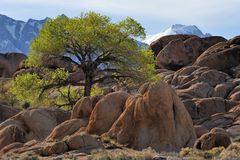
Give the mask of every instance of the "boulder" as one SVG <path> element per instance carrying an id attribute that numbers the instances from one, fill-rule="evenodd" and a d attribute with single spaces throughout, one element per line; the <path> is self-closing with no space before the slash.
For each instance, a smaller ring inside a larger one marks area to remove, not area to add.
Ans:
<path id="1" fill-rule="evenodd" d="M 17 114 L 20 110 L 16 108 L 1 104 L 0 105 L 0 123 Z"/>
<path id="2" fill-rule="evenodd" d="M 56 109 L 52 109 L 39 109 L 31 110 L 24 112 L 23 111 L 21 117 L 23 120 L 24 124 L 28 130 L 29 132 L 29 139 L 35 139 L 42 140 L 46 138 L 57 125 L 64 121 L 68 118 L 68 114 L 64 115 L 63 111 Z"/>
<path id="3" fill-rule="evenodd" d="M 1 136 L 0 136 L 3 140 L 0 144 L 3 147 L 11 143 L 18 142 L 26 142 L 34 139 L 39 140 L 44 140 L 51 132 L 55 127 L 56 126 L 69 118 L 69 113 L 55 108 L 40 108 L 38 109 L 31 109 L 23 111 L 5 121 L 0 124 L 0 130 Z M 7 137 L 10 136 L 10 138 Z M 16 137 L 18 138 L 13 138 Z"/>
<path id="4" fill-rule="evenodd" d="M 59 142 L 47 143 L 43 146 L 45 147 L 42 147 L 41 151 L 41 155 L 44 156 L 49 156 L 53 155 L 60 154 L 64 153 L 68 151 L 68 147 L 66 143 L 63 141 L 57 141 Z"/>
<path id="5" fill-rule="evenodd" d="M 235 142 L 239 142 L 240 140 L 240 123 L 239 122 L 240 118 L 238 118 L 238 120 L 234 123 L 232 123 L 234 124 L 226 129 L 226 130 L 229 134 L 231 138 L 232 141 Z"/>
<path id="6" fill-rule="evenodd" d="M 194 147 L 194 148 L 204 150 L 209 150 L 215 147 L 220 147 L 222 146 L 226 148 L 231 144 L 230 136 L 228 134 L 224 129 L 220 128 L 213 128 L 210 132 L 203 135 L 195 142 Z"/>
<path id="7" fill-rule="evenodd" d="M 182 100 L 182 101 L 188 112 L 193 120 L 199 119 L 199 112 L 197 107 L 194 101 L 192 100 L 194 99 L 186 99 Z"/>
<path id="8" fill-rule="evenodd" d="M 212 86 L 216 86 L 218 84 L 226 82 L 229 78 L 230 80 L 230 76 L 227 74 L 223 72 L 220 72 L 216 70 L 209 70 L 204 72 L 200 75 L 199 76 L 199 80 L 202 81 L 203 81 L 210 84 Z"/>
<path id="9" fill-rule="evenodd" d="M 78 118 L 89 118 L 94 106 L 94 103 L 93 105 L 91 97 L 86 97 L 82 98 L 79 100 L 77 102 L 74 106 L 71 114 L 71 119 Z"/>
<path id="10" fill-rule="evenodd" d="M 27 56 L 23 54 L 19 53 L 11 53 L 1 54 L 0 52 L 0 77 L 11 78 L 14 73 L 18 69 L 20 64 L 21 64 L 21 62 L 27 59 Z"/>
<path id="11" fill-rule="evenodd" d="M 231 138 L 232 141 L 239 141 L 240 139 L 240 109 L 239 105 L 234 107 L 227 112 L 222 113 L 218 113 L 211 116 L 206 119 L 203 119 L 198 122 L 197 121 L 197 125 L 200 125 L 209 130 L 213 129 L 214 128 L 224 128 L 228 133 Z"/>
<path id="12" fill-rule="evenodd" d="M 127 99 L 130 95 L 126 92 L 121 91 L 117 92 L 109 93 L 100 100 L 98 101 L 93 110 L 90 117 L 88 125 L 86 129 L 86 132 L 90 134 L 95 134 L 100 135 L 108 131 L 111 127 L 113 123 L 117 120 L 120 115 L 124 110 L 124 106 Z"/>
<path id="13" fill-rule="evenodd" d="M 54 128 L 50 134 L 46 139 L 48 141 L 56 140 L 60 140 L 64 138 L 66 136 L 71 135 L 75 133 L 77 131 L 82 127 L 86 127 L 88 123 L 88 120 L 86 119 L 70 119 L 72 120 L 68 120 L 60 124 Z"/>
<path id="14" fill-rule="evenodd" d="M 187 67 L 182 68 L 174 73 L 173 80 L 172 78 L 171 84 L 177 88 L 178 89 L 184 89 L 188 88 L 193 85 L 195 85 L 198 83 L 205 83 L 205 85 L 208 84 L 212 87 L 216 87 L 216 85 L 227 82 L 229 79 L 230 81 L 230 76 L 227 74 L 223 72 L 208 68 L 208 67 L 191 66 L 187 66 Z"/>
<path id="15" fill-rule="evenodd" d="M 0 130 L 0 150 L 6 146 L 12 143 L 16 142 L 20 142 L 22 143 L 26 141 L 25 134 L 26 136 L 26 131 L 22 130 L 21 128 L 16 125 L 10 125 L 6 127 L 5 128 Z"/>
<path id="16" fill-rule="evenodd" d="M 209 37 L 200 38 L 198 37 L 192 37 L 184 41 L 186 48 L 188 48 L 190 54 L 189 57 L 192 63 L 193 62 L 194 62 L 199 55 L 200 55 L 206 50 L 210 47 L 221 42 L 225 42 L 226 40 L 225 38 L 218 36 L 211 36 Z"/>
<path id="17" fill-rule="evenodd" d="M 216 113 L 222 112 L 226 112 L 225 100 L 222 98 L 216 97 L 212 97 L 214 98 L 205 98 L 199 99 L 195 101 L 196 106 L 198 109 L 198 113 L 200 118 L 203 118 L 208 117 Z"/>
<path id="18" fill-rule="evenodd" d="M 212 94 L 212 97 L 218 97 L 227 98 L 227 97 L 232 89 L 234 88 L 234 84 L 230 82 L 225 82 L 227 83 L 224 83 L 216 85 L 216 88 L 215 86 L 214 90 Z"/>
<path id="19" fill-rule="evenodd" d="M 193 120 L 197 120 L 207 118 L 217 113 L 223 113 L 228 111 L 235 106 L 239 104 L 239 103 L 240 102 L 227 100 L 219 97 L 212 97 L 208 98 L 198 98 L 188 99 L 184 99 L 183 102 L 186 108 L 191 116 Z"/>
<path id="20" fill-rule="evenodd" d="M 227 44 L 230 45 L 240 45 L 240 36 L 238 36 L 240 35 L 236 36 L 232 38 L 229 40 L 228 40 Z"/>
<path id="21" fill-rule="evenodd" d="M 69 150 L 74 150 L 79 149 L 83 152 L 88 152 L 88 150 L 90 150 L 104 148 L 102 142 L 98 139 L 96 137 L 92 137 L 94 136 L 88 134 L 82 133 L 78 132 L 80 133 L 77 133 L 71 136 L 66 138 L 65 141 L 68 146 Z"/>
<path id="22" fill-rule="evenodd" d="M 226 41 L 227 40 L 222 37 L 213 36 L 211 37 L 201 38 L 197 37 L 193 37 L 189 38 L 184 41 L 183 39 L 175 39 L 171 41 L 158 53 L 157 58 L 157 64 L 159 67 L 164 66 L 164 68 L 170 69 L 173 70 L 177 70 L 195 61 L 200 54 L 213 45 L 220 42 Z"/>
<path id="23" fill-rule="evenodd" d="M 75 67 L 75 62 L 74 64 L 72 60 L 71 59 L 71 58 L 63 56 L 61 57 L 57 57 L 53 56 L 53 57 L 46 56 L 42 61 L 42 65 L 47 68 L 55 69 L 59 68 L 63 68 L 67 71 L 69 72 L 73 72 Z"/>
<path id="24" fill-rule="evenodd" d="M 4 55 L 4 56 L 9 62 L 11 66 L 13 71 L 15 71 L 20 67 L 21 63 L 27 59 L 27 56 L 25 54 L 19 53 L 7 53 L 5 54 Z"/>
<path id="25" fill-rule="evenodd" d="M 178 88 L 177 93 L 179 97 L 185 97 L 183 96 L 187 94 L 192 96 L 190 97 L 192 98 L 206 98 L 211 96 L 209 95 L 211 95 L 213 91 L 213 87 L 208 84 L 209 83 L 202 82 L 198 82 L 192 85 L 188 88 L 184 89 L 179 89 Z"/>
<path id="26" fill-rule="evenodd" d="M 77 69 L 77 70 L 70 73 L 69 72 L 69 76 L 67 80 L 72 83 L 76 83 L 81 81 L 84 80 L 85 80 L 85 75 L 82 69 L 80 68 Z"/>
<path id="27" fill-rule="evenodd" d="M 16 143 L 12 143 L 6 146 L 0 150 L 0 156 L 5 154 L 10 151 L 20 148 L 24 146 L 24 144 L 20 142 L 14 142 Z"/>
<path id="28" fill-rule="evenodd" d="M 173 40 L 166 45 L 159 53 L 157 56 L 157 64 L 160 68 L 160 66 L 165 66 L 163 67 L 169 69 L 173 70 L 176 70 L 188 64 L 189 63 L 189 59 L 186 53 L 187 53 L 187 51 L 182 40 L 178 39 L 174 40 Z"/>
<path id="29" fill-rule="evenodd" d="M 151 147 L 157 151 L 179 151 L 183 147 L 192 147 L 195 141 L 196 136 L 192 122 L 191 118 L 184 106 L 176 94 L 173 88 L 163 82 L 157 82 L 153 83 L 148 83 L 142 86 L 140 92 L 141 94 L 129 97 L 126 103 L 124 111 L 111 128 L 108 132 L 101 136 L 108 136 L 116 139 L 118 143 L 122 144 L 127 145 L 135 149 L 141 150 L 148 147 Z"/>
<path id="30" fill-rule="evenodd" d="M 229 98 L 230 100 L 235 101 L 240 101 L 240 91 L 239 91 L 235 93 L 230 95 Z"/>
<path id="31" fill-rule="evenodd" d="M 212 69 L 216 69 L 217 70 L 222 71 L 229 74 L 233 74 L 231 70 L 231 68 L 235 67 L 235 66 L 239 65 L 240 61 L 240 45 L 228 46 L 227 43 L 220 43 L 222 44 L 217 44 L 213 46 L 208 49 L 202 54 L 198 57 L 196 61 L 193 65 L 196 66 L 201 66 L 208 67 Z"/>
<path id="32" fill-rule="evenodd" d="M 208 130 L 204 127 L 200 125 L 196 125 L 194 126 L 197 137 L 198 138 L 199 138 L 203 135 L 209 132 L 209 130 Z"/>
<path id="33" fill-rule="evenodd" d="M 240 65 L 239 65 L 232 67 L 230 70 L 231 74 L 232 72 L 232 77 L 236 78 L 240 78 Z"/>
<path id="34" fill-rule="evenodd" d="M 192 37 L 196 37 L 198 36 L 190 35 L 170 35 L 162 37 L 155 41 L 150 44 L 150 46 L 153 51 L 155 56 L 157 56 L 160 51 L 170 42 L 173 40 L 179 39 L 184 41 L 185 40 Z"/>
<path id="35" fill-rule="evenodd" d="M 0 55 L 0 77 L 9 78 L 11 77 L 11 68 L 10 64 L 6 58 L 1 54 Z"/>

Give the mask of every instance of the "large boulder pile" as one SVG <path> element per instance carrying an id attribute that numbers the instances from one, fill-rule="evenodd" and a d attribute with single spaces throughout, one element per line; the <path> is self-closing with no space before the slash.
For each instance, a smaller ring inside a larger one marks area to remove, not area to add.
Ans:
<path id="1" fill-rule="evenodd" d="M 66 113 L 57 109 L 34 109 L 23 111 L 12 117 L 0 124 L 0 154 L 9 153 L 21 154 L 30 150 L 39 155 L 45 156 L 49 156 L 57 154 L 62 154 L 74 150 L 80 150 L 86 153 L 94 149 L 104 149 L 104 145 L 103 141 L 108 138 L 113 138 L 120 144 L 127 145 L 135 149 L 141 150 L 150 147 L 158 151 L 178 151 L 183 147 L 192 147 L 196 139 L 196 136 L 192 121 L 190 116 L 174 90 L 174 89 L 164 82 L 158 82 L 154 83 L 147 83 L 142 86 L 136 95 L 131 95 L 123 91 L 112 92 L 99 99 L 99 97 L 84 97 L 77 102 L 70 116 Z M 95 137 L 89 135 L 91 134 L 98 135 L 104 140 L 100 141 L 100 137 Z"/>
<path id="2" fill-rule="evenodd" d="M 73 110 L 71 120 L 66 121 L 53 129 L 52 133 L 48 136 L 46 140 L 50 141 L 63 140 L 65 136 L 78 133 L 83 131 L 89 134 L 95 134 L 103 137 L 104 138 L 108 137 L 116 139 L 119 144 L 126 144 L 131 147 L 140 150 L 148 147 L 152 147 L 158 151 L 179 151 L 182 147 L 193 146 L 196 137 L 192 121 L 187 111 L 175 92 L 170 86 L 163 82 L 159 82 L 157 83 L 148 83 L 144 85 L 139 89 L 139 93 L 131 97 L 128 93 L 121 91 L 110 93 L 105 96 L 95 103 L 93 102 L 93 98 L 87 97 L 83 98 L 77 102 Z"/>
<path id="3" fill-rule="evenodd" d="M 240 100 L 240 52 L 240 38 L 238 36 L 226 41 L 223 37 L 211 37 L 207 38 L 191 37 L 185 39 L 181 39 L 177 35 L 175 40 L 174 37 L 164 45 L 159 44 L 158 48 L 156 42 L 153 43 L 154 47 L 153 50 L 159 48 L 157 57 L 158 61 L 157 64 L 162 69 L 158 69 L 158 73 L 162 76 L 164 81 L 173 86 L 176 90 L 177 95 L 178 95 L 190 114 L 193 120 L 198 138 L 200 138 L 196 144 L 197 148 L 202 149 L 211 149 L 212 147 L 221 146 L 227 147 L 229 143 L 228 137 L 230 137 L 232 141 L 238 141 L 239 137 L 240 125 L 238 125 L 238 117 L 240 112 L 239 108 Z M 227 135 L 221 136 L 223 135 L 210 130 L 217 127 L 224 129 Z M 161 38 L 157 41 L 162 42 Z"/>
<path id="4" fill-rule="evenodd" d="M 2 104 L 0 104 L 0 123 L 1 123 L 11 117 L 17 114 L 20 110 L 16 108 L 12 107 Z"/>
<path id="5" fill-rule="evenodd" d="M 209 67 L 192 66 L 188 66 L 182 68 L 174 73 L 170 72 L 171 73 L 167 75 L 161 74 L 164 76 L 164 80 L 170 84 L 175 88 L 178 95 L 181 99 L 188 110 L 190 114 L 193 119 L 197 119 L 207 117 L 213 114 L 221 112 L 226 112 L 235 106 L 239 104 L 240 96 L 239 98 L 240 93 L 239 88 L 240 81 L 236 78 L 232 77 L 224 72 L 209 68 Z"/>
<path id="6" fill-rule="evenodd" d="M 210 130 L 214 128 L 224 128 L 229 135 L 232 141 L 236 141 L 236 142 L 240 140 L 240 106 L 238 106 L 240 105 L 236 106 L 227 112 L 220 113 L 216 114 L 213 115 L 208 118 L 203 119 L 197 122 L 196 124 L 205 128 L 208 130 Z"/>
<path id="7" fill-rule="evenodd" d="M 78 152 L 87 153 L 91 153 L 92 150 L 100 149 L 104 149 L 103 143 L 100 140 L 100 139 L 95 136 L 90 135 L 80 132 L 78 132 L 72 135 L 68 136 L 67 135 L 64 139 L 56 141 L 50 141 L 46 140 L 39 142 L 33 140 L 28 142 L 24 144 L 20 142 L 9 144 L 11 145 L 7 145 L 1 150 L 0 151 L 0 156 L 18 154 L 22 154 L 26 153 L 30 151 L 32 153 L 30 154 L 35 154 L 39 156 L 45 156 L 43 157 L 50 156 L 55 156 L 59 154 L 63 154 L 66 152 L 72 151 L 74 150 L 78 150 Z"/>

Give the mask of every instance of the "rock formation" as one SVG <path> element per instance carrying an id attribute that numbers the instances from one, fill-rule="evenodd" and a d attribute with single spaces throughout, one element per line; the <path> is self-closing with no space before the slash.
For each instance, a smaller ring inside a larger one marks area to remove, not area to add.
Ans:
<path id="1" fill-rule="evenodd" d="M 160 82 L 159 83 L 145 84 L 139 91 L 141 94 L 136 95 L 129 98 L 126 103 L 125 110 L 111 128 L 105 135 L 116 139 L 121 144 L 126 144 L 136 149 L 140 150 L 149 147 L 149 146 L 158 151 L 179 151 L 183 147 L 191 147 L 195 141 L 196 137 L 191 118 L 190 117 L 182 102 L 180 100 L 172 88 L 168 85 L 164 83 Z"/>

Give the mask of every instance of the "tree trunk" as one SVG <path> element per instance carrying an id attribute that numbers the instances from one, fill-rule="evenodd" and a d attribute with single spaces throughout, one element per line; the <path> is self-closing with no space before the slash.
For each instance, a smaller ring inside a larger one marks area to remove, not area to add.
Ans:
<path id="1" fill-rule="evenodd" d="M 91 92 L 92 84 L 92 78 L 90 76 L 86 76 L 85 79 L 84 93 L 84 96 L 90 96 Z"/>

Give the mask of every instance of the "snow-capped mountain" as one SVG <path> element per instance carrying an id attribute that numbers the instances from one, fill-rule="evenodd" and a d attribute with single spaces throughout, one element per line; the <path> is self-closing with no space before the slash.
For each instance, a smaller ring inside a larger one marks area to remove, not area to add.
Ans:
<path id="1" fill-rule="evenodd" d="M 169 35 L 184 34 L 196 35 L 200 37 L 207 37 L 212 36 L 208 33 L 204 34 L 197 26 L 193 25 L 186 25 L 177 24 L 173 25 L 164 31 L 159 33 L 155 35 L 147 36 L 147 38 L 142 42 L 149 44 L 150 44 L 154 41 L 160 38 L 161 37 Z"/>
<path id="2" fill-rule="evenodd" d="M 43 26 L 47 19 L 39 20 L 30 19 L 26 22 L 18 20 L 15 20 L 11 18 L 4 15 L 0 14 L 0 53 L 15 52 L 28 53 L 31 42 L 39 33 L 40 30 Z M 193 25 L 187 25 L 175 24 L 170 27 L 163 32 L 161 32 L 155 35 L 148 36 L 143 42 L 137 41 L 140 46 L 147 44 L 151 44 L 151 43 L 159 38 L 167 35 L 186 34 L 196 35 L 200 37 L 205 37 L 212 36 L 208 33 L 204 34 L 197 26 Z"/>
<path id="3" fill-rule="evenodd" d="M 46 20 L 47 19 L 42 20 L 38 20 L 30 19 L 26 22 L 12 19 L 12 18 L 0 14 L 0 52 L 2 53 L 11 52 L 15 52 L 28 53 L 29 47 L 31 42 L 39 33 L 39 31 L 42 27 Z"/>

